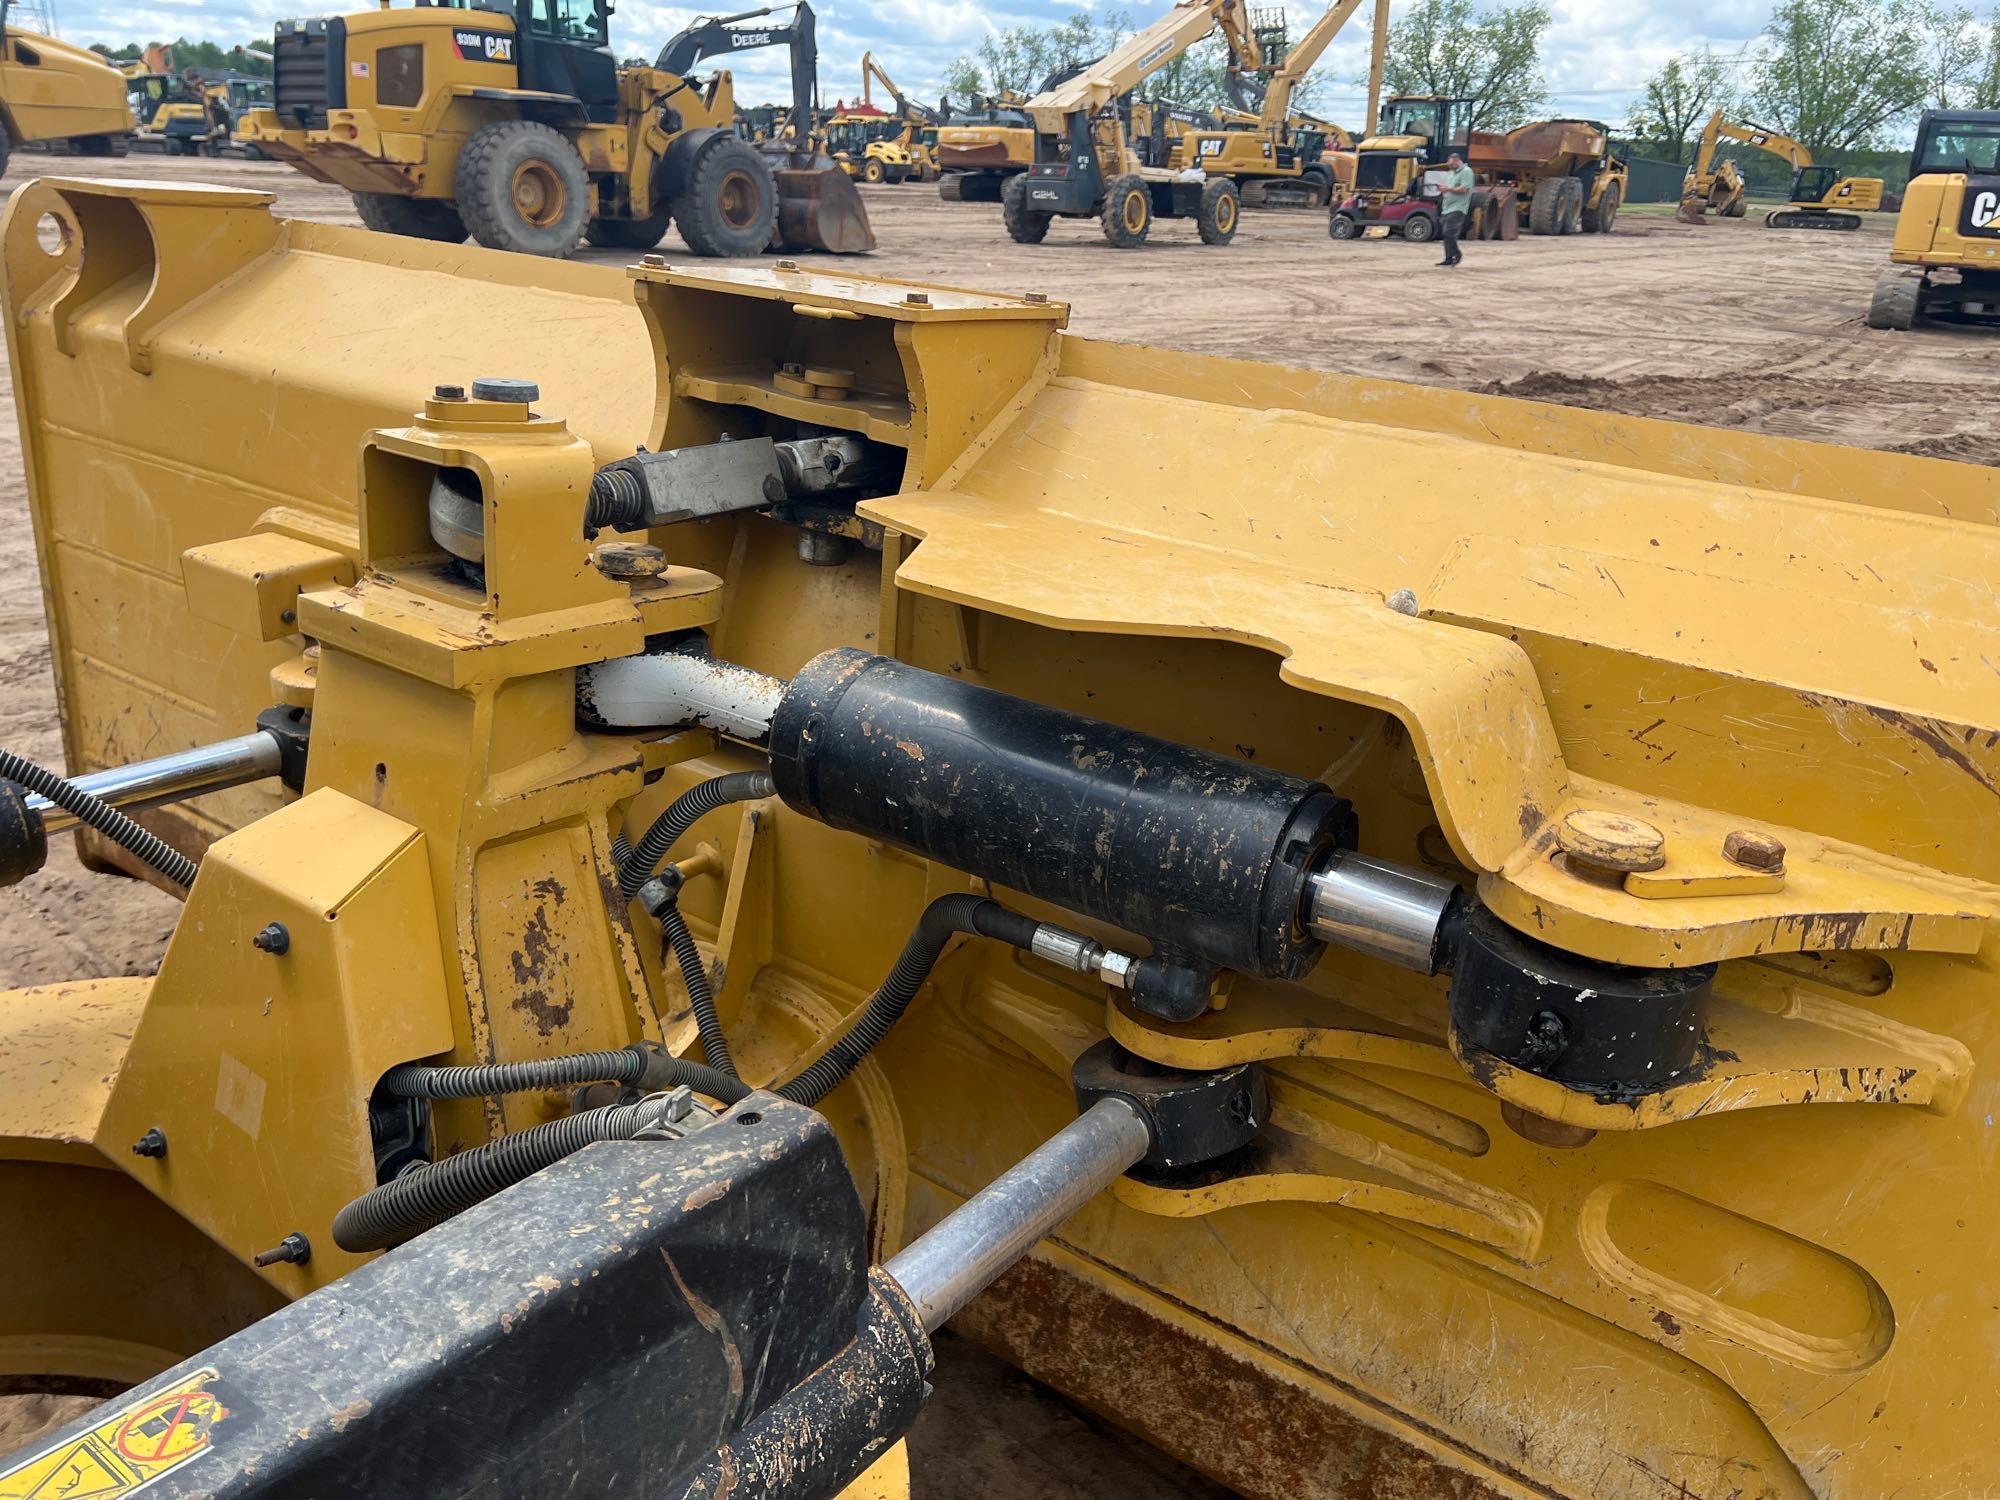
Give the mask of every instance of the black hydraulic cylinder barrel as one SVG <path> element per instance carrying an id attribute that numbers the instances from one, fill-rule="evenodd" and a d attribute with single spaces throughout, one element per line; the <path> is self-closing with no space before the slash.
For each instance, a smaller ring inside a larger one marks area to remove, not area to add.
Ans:
<path id="1" fill-rule="evenodd" d="M 769 746 L 776 789 L 787 804 L 823 822 L 889 843 L 1146 937 L 1164 952 L 1203 964 L 1271 978 L 1296 978 L 1309 970 L 1322 948 L 1301 926 L 1308 875 L 1327 850 L 1353 845 L 1352 806 L 1320 784 L 915 668 L 892 659 L 841 647 L 813 659 L 793 678 L 772 719 Z"/>

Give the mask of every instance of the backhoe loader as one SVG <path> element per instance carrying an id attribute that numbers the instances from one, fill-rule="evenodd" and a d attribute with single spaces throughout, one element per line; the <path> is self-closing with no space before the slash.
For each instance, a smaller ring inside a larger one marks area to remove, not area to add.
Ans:
<path id="1" fill-rule="evenodd" d="M 696 255 L 748 257 L 769 248 L 860 252 L 875 246 L 865 207 L 839 168 L 818 149 L 811 127 L 817 56 L 813 10 L 798 2 L 782 24 L 764 20 L 773 7 L 699 20 L 667 42 L 653 66 L 618 67 L 608 49 L 609 0 L 468 0 L 468 4 L 375 10 L 351 16 L 280 22 L 275 32 L 275 104 L 250 116 L 240 134 L 264 153 L 353 193 L 362 222 L 377 230 L 455 243 L 468 236 L 492 248 L 566 258 L 585 238 L 594 245 L 641 250 L 657 245 L 672 222 Z M 786 46 L 791 58 L 793 133 L 758 150 L 737 136 L 731 74 L 693 75 L 703 60 L 764 46 Z"/>
<path id="2" fill-rule="evenodd" d="M 15 147 L 32 144 L 60 145 L 83 155 L 110 155 L 120 150 L 135 123 L 120 70 L 89 50 L 14 26 L 7 0 L 0 0 L 0 171 Z"/>
<path id="3" fill-rule="evenodd" d="M 1240 195 L 1231 177 L 1207 174 L 1200 167 L 1150 159 L 1160 137 L 1134 139 L 1127 122 L 1130 102 L 1143 81 L 1220 27 L 1233 54 L 1259 60 L 1244 0 L 1180 0 L 1160 20 L 1029 100 L 1025 110 L 1034 127 L 1034 158 L 1025 172 L 1007 179 L 1002 192 L 1002 221 L 1008 235 L 1018 243 L 1039 244 L 1056 218 L 1097 218 L 1107 241 L 1117 249 L 1142 246 L 1156 218 L 1194 218 L 1203 244 L 1228 245 L 1239 226 Z"/>
<path id="4" fill-rule="evenodd" d="M 0 277 L 66 765 L 0 756 L 0 899 L 38 901 L 51 837 L 183 895 L 160 969 L 0 993 L 0 1369 L 12 1389 L 123 1392 L 0 1466 L 6 1500 L 73 1487 L 161 1496 L 902 1496 L 936 1328 L 955 1329 L 1245 1495 L 1841 1499 L 1979 1493 L 2000 1469 L 2000 1413 L 1971 1395 L 1992 1365 L 2000 1174 L 1990 1121 L 2000 1052 L 2000 470 L 1075 337 L 1062 303 L 790 265 L 554 265 L 273 217 L 266 193 L 49 177 L 18 188 L 0 221 Z"/>
<path id="5" fill-rule="evenodd" d="M 1734 161 L 1714 162 L 1719 142 L 1726 138 L 1778 156 L 1793 168 L 1786 207 L 1768 212 L 1764 223 L 1770 228 L 1851 231 L 1861 228 L 1861 215 L 1881 207 L 1884 183 L 1880 178 L 1847 177 L 1831 166 L 1814 166 L 1810 150 L 1797 140 L 1759 125 L 1733 120 L 1717 109 L 1707 123 L 1683 186 L 1682 205 L 1676 216 L 1684 222 L 1698 222 L 1704 213 L 1741 218 L 1745 211 L 1746 184 Z"/>
<path id="6" fill-rule="evenodd" d="M 1907 331 L 1922 319 L 1939 317 L 1986 326 L 2000 326 L 2000 111 L 1925 111 L 1919 119 L 1908 182 L 1898 214 L 1891 254 L 1894 266 L 1878 280 L 1865 318 L 1871 328 Z"/>
<path id="7" fill-rule="evenodd" d="M 949 118 L 949 106 L 945 103 L 934 109 L 910 98 L 900 90 L 871 52 L 864 52 L 861 60 L 863 105 L 873 107 L 873 84 L 879 82 L 894 103 L 901 128 L 895 140 L 917 166 L 914 175 L 920 182 L 936 182 L 941 174 L 936 152 L 938 128 Z"/>

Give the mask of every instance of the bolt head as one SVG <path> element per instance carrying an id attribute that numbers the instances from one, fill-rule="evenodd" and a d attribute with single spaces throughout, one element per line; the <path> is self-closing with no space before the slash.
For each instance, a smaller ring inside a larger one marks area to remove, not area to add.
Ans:
<path id="1" fill-rule="evenodd" d="M 930 301 L 928 294 L 920 291 L 911 291 L 906 294 L 905 303 L 914 306 L 928 305 Z"/>
<path id="2" fill-rule="evenodd" d="M 1041 305 L 1048 303 L 1049 298 L 1046 293 L 1038 291 L 1030 291 L 1024 294 L 1024 301 L 1032 304 Z"/>
<path id="3" fill-rule="evenodd" d="M 440 384 L 434 387 L 434 399 L 442 401 L 462 401 L 466 399 L 466 391 L 463 386 L 455 384 Z"/>
<path id="4" fill-rule="evenodd" d="M 532 381 L 519 379 L 487 377 L 473 381 L 471 392 L 473 399 L 485 401 L 531 403 L 539 400 L 541 395 L 538 384 Z"/>
<path id="5" fill-rule="evenodd" d="M 799 270 L 798 262 L 788 259 L 780 259 L 775 264 L 775 269 L 781 272 L 795 272 Z"/>
<path id="6" fill-rule="evenodd" d="M 290 939 L 288 929 L 281 923 L 273 921 L 257 932 L 252 939 L 253 946 L 259 950 L 279 957 L 289 951 Z"/>
<path id="7" fill-rule="evenodd" d="M 132 1145 L 132 1154 L 145 1158 L 157 1159 L 166 1157 L 168 1147 L 167 1136 L 157 1127 L 151 1127 Z"/>
<path id="8" fill-rule="evenodd" d="M 668 265 L 666 256 L 658 254 L 647 254 L 642 257 L 642 265 L 649 268 L 665 269 Z"/>
<path id="9" fill-rule="evenodd" d="M 1664 835 L 1655 826 L 1625 814 L 1602 809 L 1576 809 L 1565 816 L 1557 828 L 1557 846 L 1573 860 L 1608 871 L 1629 873 L 1657 870 L 1665 864 Z"/>
<path id="10" fill-rule="evenodd" d="M 1781 872 L 1784 868 L 1786 851 L 1783 842 L 1768 834 L 1757 830 L 1739 829 L 1727 833 L 1723 845 L 1724 858 L 1743 868 L 1766 873 Z"/>

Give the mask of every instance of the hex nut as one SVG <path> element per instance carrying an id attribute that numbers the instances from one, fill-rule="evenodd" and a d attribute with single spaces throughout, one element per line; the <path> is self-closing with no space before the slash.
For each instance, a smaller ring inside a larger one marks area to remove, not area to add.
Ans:
<path id="1" fill-rule="evenodd" d="M 1599 870 L 1618 873 L 1630 873 L 1657 870 L 1666 863 L 1663 833 L 1652 825 L 1629 815 L 1608 810 L 1585 808 L 1569 812 L 1557 827 L 1557 845 L 1571 860 Z"/>
<path id="2" fill-rule="evenodd" d="M 1723 845 L 1724 858 L 1743 868 L 1763 873 L 1778 873 L 1784 870 L 1786 852 L 1784 844 L 1775 837 L 1757 830 L 1739 829 L 1726 834 Z"/>

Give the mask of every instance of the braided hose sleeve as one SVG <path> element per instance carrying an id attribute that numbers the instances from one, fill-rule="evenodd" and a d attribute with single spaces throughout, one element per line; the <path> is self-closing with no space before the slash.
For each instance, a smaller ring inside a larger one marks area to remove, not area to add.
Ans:
<path id="1" fill-rule="evenodd" d="M 12 752 L 0 748 L 0 779 L 13 781 L 75 816 L 80 822 L 107 837 L 179 887 L 191 887 L 198 869 L 196 863 L 107 803 L 64 778 L 42 768 Z"/>
<path id="2" fill-rule="evenodd" d="M 814 1106 L 834 1088 L 888 1035 L 925 983 L 950 937 L 959 932 L 990 937 L 1023 949 L 1030 947 L 1038 923 L 983 897 L 963 893 L 939 897 L 926 907 L 887 979 L 866 1004 L 853 1025 L 823 1055 L 773 1092 L 793 1102 Z"/>
<path id="3" fill-rule="evenodd" d="M 618 875 L 621 890 L 629 900 L 652 877 L 663 858 L 695 822 L 712 811 L 732 803 L 764 799 L 775 794 L 775 784 L 769 771 L 734 772 L 708 779 L 688 789 L 663 811 L 620 861 Z"/>

